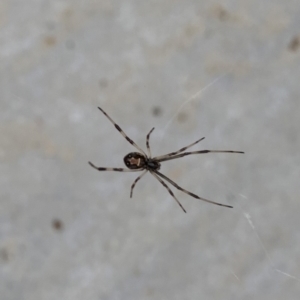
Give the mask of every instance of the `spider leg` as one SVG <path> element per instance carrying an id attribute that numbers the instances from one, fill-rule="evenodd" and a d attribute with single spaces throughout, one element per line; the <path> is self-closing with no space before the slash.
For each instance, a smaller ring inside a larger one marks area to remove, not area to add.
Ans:
<path id="1" fill-rule="evenodd" d="M 146 143 L 147 149 L 149 156 L 150 159 L 151 157 L 151 152 L 149 142 L 150 135 L 153 131 L 155 128 L 153 127 L 147 135 L 146 139 Z"/>
<path id="2" fill-rule="evenodd" d="M 166 188 L 170 194 L 175 200 L 179 205 L 184 212 L 186 213 L 186 211 L 182 205 L 179 201 L 175 196 L 171 189 L 170 189 L 167 185 L 160 177 L 156 175 L 157 171 L 150 171 L 151 174 Z"/>
<path id="3" fill-rule="evenodd" d="M 197 154 L 215 153 L 235 153 L 244 154 L 244 152 L 242 151 L 223 150 L 202 150 L 198 151 L 186 152 L 176 155 L 158 158 L 152 158 L 159 162 L 175 159 L 183 157 L 188 155 Z"/>
<path id="4" fill-rule="evenodd" d="M 198 196 L 182 188 L 173 181 L 167 177 L 163 174 L 157 171 L 154 171 L 155 173 L 166 180 L 179 190 L 197 199 L 199 199 L 206 202 L 217 205 L 230 208 L 234 208 L 231 206 L 227 205 L 216 202 L 209 200 L 206 199 Z"/>
<path id="5" fill-rule="evenodd" d="M 115 127 L 123 136 L 128 142 L 141 152 L 145 155 L 147 154 L 134 142 L 134 141 L 130 139 L 120 127 L 120 126 L 115 123 L 112 119 L 104 110 L 99 107 L 97 108 L 113 123 Z"/>
<path id="6" fill-rule="evenodd" d="M 99 167 L 95 166 L 93 163 L 89 162 L 88 162 L 90 166 L 91 166 L 97 170 L 100 171 L 110 171 L 127 172 L 133 172 L 140 171 L 143 169 L 131 169 L 119 168 L 115 168 Z"/>
<path id="7" fill-rule="evenodd" d="M 206 137 L 204 137 L 191 144 L 178 150 L 174 152 L 173 152 L 163 155 L 155 157 L 154 159 L 158 160 L 163 158 L 168 157 L 179 154 L 180 153 L 184 151 L 198 143 L 204 139 Z"/>
<path id="8" fill-rule="evenodd" d="M 136 178 L 131 187 L 130 196 L 130 198 L 132 198 L 133 190 L 137 182 L 146 174 L 148 170 L 145 170 L 141 175 Z"/>

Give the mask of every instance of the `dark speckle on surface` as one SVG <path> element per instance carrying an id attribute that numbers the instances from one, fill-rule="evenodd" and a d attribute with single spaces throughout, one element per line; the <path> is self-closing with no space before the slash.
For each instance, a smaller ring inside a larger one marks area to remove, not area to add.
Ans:
<path id="1" fill-rule="evenodd" d="M 161 107 L 157 106 L 156 106 L 154 107 L 153 107 L 152 111 L 153 115 L 158 117 L 162 115 L 162 111 Z"/>
<path id="2" fill-rule="evenodd" d="M 219 20 L 223 22 L 228 20 L 230 16 L 229 17 L 229 12 L 222 6 L 220 5 L 218 5 L 213 8 L 213 13 L 215 17 L 219 19 Z"/>
<path id="3" fill-rule="evenodd" d="M 106 88 L 108 85 L 108 80 L 105 78 L 103 78 L 99 80 L 99 86 L 102 88 Z"/>
<path id="4" fill-rule="evenodd" d="M 63 224 L 61 220 L 57 219 L 53 219 L 52 224 L 52 226 L 55 230 L 60 231 L 63 229 Z"/>
<path id="5" fill-rule="evenodd" d="M 288 46 L 289 50 L 292 51 L 297 51 L 299 49 L 300 45 L 300 36 L 297 36 L 293 38 L 290 42 Z"/>
<path id="6" fill-rule="evenodd" d="M 53 36 L 48 36 L 44 38 L 44 41 L 45 45 L 50 47 L 55 45 L 56 43 L 56 38 Z"/>
<path id="7" fill-rule="evenodd" d="M 4 261 L 8 261 L 9 259 L 9 254 L 7 249 L 6 248 L 2 248 L 0 251 L 0 256 L 3 262 Z"/>
<path id="8" fill-rule="evenodd" d="M 183 112 L 179 112 L 177 118 L 178 122 L 183 123 L 187 121 L 188 117 L 188 116 L 187 114 Z"/>

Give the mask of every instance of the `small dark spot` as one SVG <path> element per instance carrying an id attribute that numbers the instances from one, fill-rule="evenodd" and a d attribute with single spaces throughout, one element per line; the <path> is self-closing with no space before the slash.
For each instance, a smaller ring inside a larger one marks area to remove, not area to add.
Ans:
<path id="1" fill-rule="evenodd" d="M 218 5 L 214 7 L 213 12 L 217 18 L 221 21 L 223 21 L 223 22 L 228 20 L 230 16 L 228 12 L 225 8 L 220 5 Z"/>
<path id="2" fill-rule="evenodd" d="M 44 38 L 44 43 L 48 46 L 50 47 L 55 45 L 56 43 L 56 38 L 53 36 L 48 36 Z"/>
<path id="3" fill-rule="evenodd" d="M 7 249 L 4 248 L 0 250 L 1 259 L 4 261 L 8 261 L 9 259 L 9 254 Z"/>
<path id="4" fill-rule="evenodd" d="M 154 116 L 161 116 L 162 115 L 162 111 L 161 107 L 157 106 L 155 106 L 154 108 L 153 106 L 152 112 Z"/>
<path id="5" fill-rule="evenodd" d="M 187 122 L 188 116 L 187 114 L 183 112 L 179 112 L 178 116 L 177 117 L 178 121 L 181 123 L 185 122 L 186 120 Z"/>
<path id="6" fill-rule="evenodd" d="M 63 229 L 63 225 L 62 221 L 58 219 L 54 219 L 52 222 L 52 226 L 55 230 L 60 231 Z"/>
<path id="7" fill-rule="evenodd" d="M 70 19 L 74 14 L 73 10 L 69 8 L 68 8 L 64 10 L 62 14 L 62 15 L 65 20 L 65 21 L 69 21 Z"/>
<path id="8" fill-rule="evenodd" d="M 291 51 L 297 51 L 299 49 L 300 45 L 300 36 L 297 36 L 293 38 L 290 42 L 288 46 L 288 49 Z"/>
<path id="9" fill-rule="evenodd" d="M 106 88 L 108 85 L 108 80 L 104 78 L 99 81 L 99 86 L 102 88 Z"/>
<path id="10" fill-rule="evenodd" d="M 69 39 L 65 41 L 65 45 L 68 50 L 73 50 L 75 47 L 76 46 L 75 41 Z"/>

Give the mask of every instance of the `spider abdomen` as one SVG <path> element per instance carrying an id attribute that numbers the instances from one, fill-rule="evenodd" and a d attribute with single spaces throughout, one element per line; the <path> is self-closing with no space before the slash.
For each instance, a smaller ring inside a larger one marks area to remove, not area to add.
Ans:
<path id="1" fill-rule="evenodd" d="M 132 152 L 128 154 L 124 157 L 124 162 L 126 166 L 130 169 L 139 169 L 144 168 L 146 163 L 146 159 L 144 155 L 140 153 L 136 152 Z"/>

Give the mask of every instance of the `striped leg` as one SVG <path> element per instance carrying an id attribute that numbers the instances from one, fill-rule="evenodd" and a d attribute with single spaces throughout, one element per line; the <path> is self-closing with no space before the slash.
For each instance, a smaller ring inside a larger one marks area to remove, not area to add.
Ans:
<path id="1" fill-rule="evenodd" d="M 141 171 L 144 169 L 132 169 L 118 168 L 114 168 L 98 167 L 93 164 L 94 163 L 88 162 L 90 166 L 91 166 L 97 170 L 100 171 L 110 171 L 127 172 L 134 172 Z"/>
<path id="2" fill-rule="evenodd" d="M 159 162 L 175 159 L 183 157 L 188 155 L 197 154 L 215 153 L 236 153 L 243 154 L 245 153 L 241 151 L 223 150 L 201 150 L 199 151 L 185 152 L 177 155 L 169 156 L 162 157 L 158 159 L 159 158 L 153 158 Z"/>
<path id="3" fill-rule="evenodd" d="M 125 139 L 137 149 L 145 155 L 147 154 L 134 142 L 134 141 L 130 139 L 120 127 L 121 126 L 117 125 L 105 111 L 99 107 L 97 108 L 112 122 L 117 130 L 122 134 Z"/>
<path id="4" fill-rule="evenodd" d="M 209 200 L 205 199 L 194 194 L 182 188 L 173 181 L 161 173 L 157 171 L 155 171 L 156 174 L 160 176 L 166 180 L 179 190 L 197 199 L 213 204 L 225 207 L 232 208 L 234 207 L 227 205 L 216 202 Z"/>
<path id="5" fill-rule="evenodd" d="M 172 191 L 163 180 L 156 175 L 156 172 L 159 173 L 156 171 L 154 172 L 155 171 L 150 171 L 151 174 L 166 188 L 170 194 L 175 200 L 184 212 L 186 213 L 186 211 L 182 205 L 179 201 L 175 196 L 173 192 Z"/>
<path id="6" fill-rule="evenodd" d="M 151 157 L 151 152 L 149 142 L 150 135 L 153 131 L 155 128 L 153 127 L 147 135 L 146 139 L 146 143 L 147 149 L 149 156 L 150 159 Z"/>
<path id="7" fill-rule="evenodd" d="M 178 151 L 173 152 L 160 156 L 153 158 L 155 159 L 159 159 L 157 160 L 172 156 L 176 155 L 184 151 L 198 143 L 204 139 L 206 137 L 204 137 L 191 144 L 178 150 Z"/>
<path id="8" fill-rule="evenodd" d="M 145 170 L 141 175 L 136 178 L 131 187 L 130 196 L 130 198 L 132 198 L 133 190 L 137 182 L 146 174 L 148 170 Z"/>

